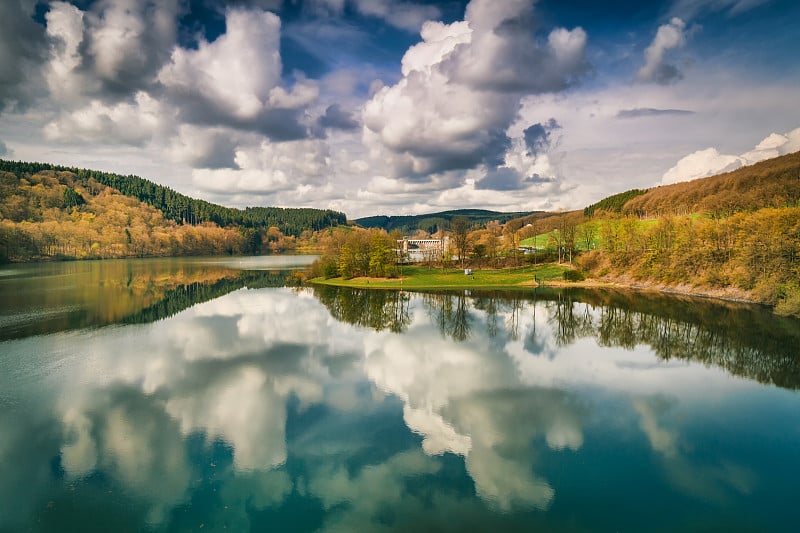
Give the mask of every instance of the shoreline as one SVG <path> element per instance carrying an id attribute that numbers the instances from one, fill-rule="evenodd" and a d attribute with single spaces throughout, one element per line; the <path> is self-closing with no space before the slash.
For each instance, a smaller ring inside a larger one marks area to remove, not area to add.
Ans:
<path id="1" fill-rule="evenodd" d="M 530 279 L 504 283 L 488 283 L 473 279 L 440 283 L 419 283 L 419 277 L 412 274 L 399 278 L 384 278 L 358 277 L 345 280 L 341 278 L 315 278 L 305 281 L 309 284 L 365 289 L 424 291 L 431 290 L 515 290 L 531 288 L 586 289 L 608 289 L 655 293 L 668 295 L 717 300 L 727 302 L 770 307 L 775 307 L 756 300 L 747 292 L 738 288 L 705 289 L 687 285 L 668 285 L 652 282 L 621 279 L 606 279 L 590 278 L 580 281 L 568 281 L 554 277 L 544 278 L 538 283 Z M 475 273 L 502 272 L 503 268 L 495 271 L 487 270 L 476 270 Z M 515 269 L 517 276 L 522 277 L 521 269 Z M 449 272 L 454 275 L 463 276 L 461 273 Z M 562 265 L 553 265 L 566 270 Z M 531 274 L 530 267 L 525 267 L 530 271 L 524 273 Z"/>

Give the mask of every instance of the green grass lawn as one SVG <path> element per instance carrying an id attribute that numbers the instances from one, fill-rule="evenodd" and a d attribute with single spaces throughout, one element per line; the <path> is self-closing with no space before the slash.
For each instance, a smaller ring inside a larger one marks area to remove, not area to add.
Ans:
<path id="1" fill-rule="evenodd" d="M 550 241 L 554 231 L 552 231 L 527 238 L 520 241 L 520 246 L 534 246 L 539 249 L 550 249 L 552 246 Z M 637 226 L 640 231 L 650 229 L 658 223 L 658 219 L 637 220 Z M 575 246 L 578 251 L 583 251 L 587 250 L 586 243 L 577 236 L 582 234 L 579 229 L 581 225 L 577 225 L 576 232 Z M 601 243 L 599 236 L 599 225 L 595 231 L 595 236 L 592 242 L 592 248 L 596 249 L 600 247 Z M 688 215 L 691 217 L 695 217 L 699 215 Z"/>
<path id="2" fill-rule="evenodd" d="M 340 278 L 333 278 L 329 279 L 319 278 L 312 279 L 309 283 L 365 288 L 441 289 L 448 288 L 492 288 L 534 285 L 534 276 L 539 280 L 545 281 L 552 280 L 563 280 L 563 271 L 570 269 L 566 266 L 553 264 L 547 264 L 509 269 L 473 269 L 472 275 L 465 275 L 462 269 L 439 269 L 415 266 L 403 266 L 403 280 L 395 279 L 356 278 L 347 280 Z"/>
<path id="3" fill-rule="evenodd" d="M 551 238 L 553 235 L 554 231 L 551 231 L 521 240 L 520 242 L 520 246 L 526 246 L 535 247 L 540 250 L 555 249 L 551 242 Z M 575 245 L 576 249 L 581 251 L 586 250 L 586 246 L 584 242 L 576 237 Z M 593 249 L 599 247 L 599 239 L 596 235 L 592 242 Z"/>
<path id="4" fill-rule="evenodd" d="M 539 249 L 544 249 L 548 247 L 548 243 L 552 232 L 541 234 L 521 240 L 520 242 L 520 246 L 528 246 L 535 247 Z"/>

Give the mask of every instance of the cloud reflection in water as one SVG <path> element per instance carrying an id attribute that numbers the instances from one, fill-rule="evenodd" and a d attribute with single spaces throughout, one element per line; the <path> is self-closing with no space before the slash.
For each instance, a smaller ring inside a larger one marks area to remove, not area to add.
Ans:
<path id="1" fill-rule="evenodd" d="M 603 419 L 597 408 L 603 396 L 621 399 L 627 407 L 617 414 L 628 422 L 626 431 L 638 431 L 663 465 L 665 478 L 682 492 L 713 500 L 750 492 L 757 480 L 751 471 L 724 455 L 708 467 L 693 459 L 676 420 L 702 403 L 756 390 L 759 385 L 698 364 L 659 360 L 648 347 L 598 349 L 591 332 L 604 310 L 577 303 L 584 324 L 575 335 L 565 335 L 557 304 L 522 302 L 476 307 L 473 300 L 452 304 L 429 296 L 410 298 L 403 333 L 337 322 L 311 291 L 240 290 L 157 323 L 51 337 L 69 343 L 58 362 L 59 372 L 39 382 L 57 398 L 30 411 L 31 420 L 56 428 L 41 447 L 31 447 L 22 464 L 45 464 L 56 454 L 64 476 L 74 484 L 102 473 L 124 489 L 126 495 L 145 506 L 147 524 L 164 525 L 176 510 L 191 507 L 200 487 L 220 482 L 216 505 L 228 510 L 224 524 L 248 527 L 253 509 L 280 508 L 290 497 L 314 498 L 327 513 L 323 524 L 329 529 L 400 524 L 399 510 L 425 509 L 425 497 L 411 488 L 414 480 L 427 480 L 441 511 L 469 506 L 469 496 L 434 479 L 449 457 L 460 457 L 478 496 L 495 512 L 551 508 L 559 495 L 545 474 L 551 454 L 581 453 L 587 443 L 587 429 Z M 4 415 L 0 455 L 5 464 L 20 458 L 9 444 L 24 440 L 31 427 Z M 400 420 L 419 440 L 407 435 L 392 443 L 375 423 L 388 417 L 387 427 Z M 36 500 L 30 493 L 49 494 L 47 476 L 31 477 L 24 501 Z M 461 342 L 442 332 L 458 308 L 469 329 L 457 328 Z M 7 343 L 11 350 L 22 354 L 47 341 L 33 338 Z M 190 453 L 187 442 L 200 438 L 207 457 L 202 465 Z M 13 503 L 13 475 L 0 479 L 0 492 Z M 230 460 L 216 460 L 214 453 L 230 454 Z"/>

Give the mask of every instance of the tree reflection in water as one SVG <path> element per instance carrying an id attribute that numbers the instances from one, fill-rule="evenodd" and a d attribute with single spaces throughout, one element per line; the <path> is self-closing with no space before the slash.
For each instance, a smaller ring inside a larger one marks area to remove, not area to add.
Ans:
<path id="1" fill-rule="evenodd" d="M 718 366 L 733 374 L 792 389 L 800 388 L 800 323 L 795 319 L 778 317 L 758 306 L 673 296 L 639 294 L 620 291 L 542 289 L 528 292 L 516 291 L 432 292 L 420 294 L 422 304 L 442 335 L 458 342 L 467 341 L 472 335 L 503 336 L 515 341 L 520 337 L 519 326 L 521 313 L 536 313 L 537 308 L 546 309 L 548 321 L 553 327 L 553 338 L 556 346 L 568 346 L 583 338 L 594 338 L 599 346 L 632 349 L 638 345 L 648 345 L 661 360 L 680 359 Z M 409 326 L 409 294 L 395 291 L 315 287 L 314 293 L 335 318 L 347 323 L 400 333 Z M 534 319 L 525 334 L 525 346 L 539 346 Z"/>
<path id="2" fill-rule="evenodd" d="M 798 320 L 777 318 L 762 308 L 702 300 L 610 291 L 547 290 L 408 293 L 333 288 L 234 290 L 281 282 L 270 274 L 234 275 L 212 269 L 176 276 L 152 298 L 114 318 L 136 325 L 6 341 L 0 363 L 4 408 L 0 412 L 0 458 L 8 471 L 0 481 L 0 530 L 80 530 L 91 520 L 98 530 L 272 529 L 291 530 L 558 530 L 574 522 L 579 530 L 648 530 L 655 515 L 670 529 L 698 529 L 709 523 L 735 526 L 743 515 L 756 516 L 754 529 L 781 530 L 794 518 L 793 509 L 768 508 L 763 502 L 791 491 L 797 444 L 797 394 L 731 377 L 715 368 L 665 362 L 671 359 L 695 361 L 767 383 L 798 389 Z M 640 503 L 631 494 L 648 498 L 644 517 Z M 160 277 L 133 275 L 131 284 Z M 297 516 L 308 516 L 306 527 L 298 527 Z"/>
<path id="3" fill-rule="evenodd" d="M 326 286 L 314 286 L 314 295 L 323 303 L 334 318 L 346 323 L 369 328 L 379 331 L 388 330 L 397 333 L 402 333 L 408 327 L 410 320 L 408 307 L 409 303 L 409 294 L 401 291 L 358 289 L 348 289 Z"/>

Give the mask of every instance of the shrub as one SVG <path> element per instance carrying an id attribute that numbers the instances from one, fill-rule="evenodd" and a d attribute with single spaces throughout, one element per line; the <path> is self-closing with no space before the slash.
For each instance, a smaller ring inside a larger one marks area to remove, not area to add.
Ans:
<path id="1" fill-rule="evenodd" d="M 783 293 L 774 309 L 775 313 L 781 316 L 793 316 L 800 317 L 800 284 L 793 283 L 783 288 L 782 293 Z"/>
<path id="2" fill-rule="evenodd" d="M 572 269 L 563 272 L 563 280 L 570 282 L 574 282 L 583 281 L 585 278 L 584 274 L 580 271 Z"/>

